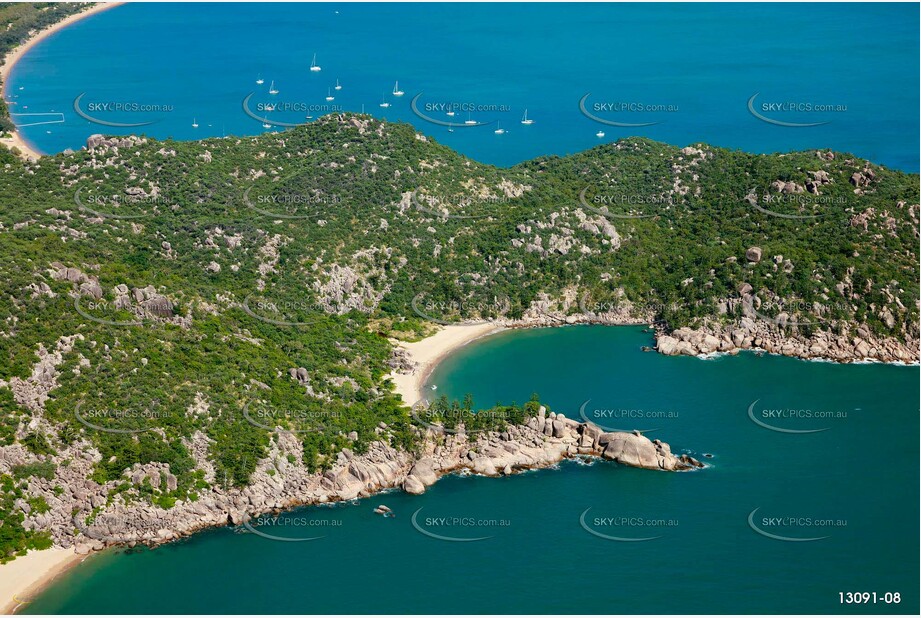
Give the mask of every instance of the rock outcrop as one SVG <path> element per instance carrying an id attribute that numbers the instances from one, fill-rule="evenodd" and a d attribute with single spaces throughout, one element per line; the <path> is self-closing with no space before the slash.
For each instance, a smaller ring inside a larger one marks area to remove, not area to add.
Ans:
<path id="1" fill-rule="evenodd" d="M 60 454 L 73 463 L 59 467 L 54 479 L 31 478 L 28 494 L 44 497 L 52 509 L 39 514 L 23 509 L 25 528 L 49 530 L 56 545 L 66 547 L 75 546 L 80 554 L 115 545 L 162 544 L 211 526 L 238 525 L 260 514 L 300 506 L 366 497 L 386 489 L 400 488 L 411 494 L 422 494 L 444 474 L 466 471 L 491 477 L 551 466 L 568 457 L 599 457 L 629 466 L 661 471 L 680 471 L 702 466 L 687 455 L 676 457 L 665 442 L 650 440 L 639 433 L 605 432 L 595 424 L 575 421 L 542 408 L 523 425 L 509 425 L 505 430 L 466 434 L 462 427 L 455 434 L 435 425 L 419 430 L 423 448 L 417 457 L 380 441 L 373 442 L 361 457 L 343 448 L 333 466 L 323 473 L 309 472 L 302 462 L 302 443 L 291 433 L 276 433 L 269 455 L 260 462 L 247 488 L 224 488 L 215 484 L 195 501 L 179 501 L 169 510 L 137 500 L 125 501 L 121 495 L 109 501 L 109 491 L 117 482 L 99 484 L 86 477 L 101 455 L 86 443 L 76 443 Z M 165 464 L 137 465 L 125 471 L 125 479 L 137 484 L 149 482 L 152 487 L 175 488 L 176 478 Z M 12 466 L 27 462 L 33 457 L 19 445 L 0 447 L 0 473 L 8 473 Z M 66 487 L 64 494 L 55 494 L 55 486 Z"/>

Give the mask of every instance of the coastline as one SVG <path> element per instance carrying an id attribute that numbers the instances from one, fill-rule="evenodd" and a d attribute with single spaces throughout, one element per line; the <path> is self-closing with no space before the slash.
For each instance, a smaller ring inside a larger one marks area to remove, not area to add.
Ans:
<path id="1" fill-rule="evenodd" d="M 70 16 L 38 32 L 23 43 L 6 54 L 0 66 L 0 80 L 2 80 L 2 89 L 0 95 L 5 97 L 9 77 L 18 62 L 37 44 L 49 36 L 81 20 L 108 9 L 124 4 L 124 2 L 99 2 L 81 12 Z M 18 148 L 23 158 L 27 160 L 36 160 L 45 155 L 27 141 L 18 130 L 14 130 L 10 137 L 0 138 L 0 142 L 10 148 Z"/>
<path id="2" fill-rule="evenodd" d="M 2 614 L 7 615 L 14 614 L 17 610 L 31 602 L 32 598 L 43 590 L 60 575 L 84 560 L 88 556 L 76 554 L 73 547 L 65 548 L 54 547 L 49 549 L 29 551 L 27 555 L 18 557 L 6 564 L 0 565 L 0 599 L 2 599 Z"/>
<path id="3" fill-rule="evenodd" d="M 647 326 L 654 329 L 655 345 L 650 351 L 668 356 L 691 356 L 705 360 L 721 356 L 732 356 L 744 351 L 794 358 L 805 361 L 828 362 L 839 364 L 865 364 L 874 363 L 897 366 L 919 366 L 916 347 L 911 343 L 904 346 L 905 350 L 896 350 L 885 359 L 854 353 L 843 352 L 833 355 L 826 345 L 819 351 L 802 344 L 812 341 L 802 341 L 794 337 L 773 338 L 764 325 L 752 324 L 741 339 L 735 339 L 724 330 L 705 327 L 695 330 L 685 326 L 669 333 L 643 319 L 621 316 L 612 319 L 596 316 L 568 319 L 564 316 L 553 316 L 549 319 L 504 321 L 446 325 L 433 335 L 419 341 L 410 343 L 392 340 L 396 347 L 404 352 L 413 369 L 407 374 L 395 369 L 387 376 L 395 385 L 395 390 L 410 407 L 425 399 L 424 385 L 434 370 L 446 356 L 473 341 L 502 331 L 517 329 L 552 328 L 575 325 L 626 326 Z M 867 348 L 877 354 L 882 342 L 869 337 Z M 900 351 L 904 358 L 897 358 Z"/>
<path id="4" fill-rule="evenodd" d="M 405 352 L 411 361 L 416 365 L 410 373 L 406 374 L 394 371 L 388 376 L 394 383 L 396 392 L 402 396 L 404 402 L 410 407 L 424 399 L 423 387 L 434 369 L 447 355 L 473 341 L 506 329 L 504 325 L 494 322 L 484 322 L 484 323 L 444 325 L 438 332 L 431 336 L 416 342 L 396 342 L 397 347 Z"/>

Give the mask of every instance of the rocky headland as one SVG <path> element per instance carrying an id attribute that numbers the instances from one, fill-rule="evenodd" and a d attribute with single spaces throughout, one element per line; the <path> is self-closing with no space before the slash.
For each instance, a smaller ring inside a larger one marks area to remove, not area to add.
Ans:
<path id="1" fill-rule="evenodd" d="M 552 466 L 569 457 L 594 457 L 634 467 L 660 471 L 685 471 L 703 466 L 691 456 L 673 454 L 669 445 L 637 433 L 607 432 L 592 423 L 578 422 L 542 408 L 522 425 L 509 425 L 505 430 L 466 434 L 462 428 L 455 433 L 432 424 L 420 432 L 422 447 L 416 455 L 390 447 L 383 438 L 388 428 L 379 427 L 382 440 L 372 442 L 366 454 L 358 455 L 344 448 L 333 466 L 323 473 L 312 473 L 302 464 L 302 443 L 294 433 L 277 431 L 269 456 L 261 461 L 248 487 L 224 489 L 215 484 L 195 501 L 179 501 L 169 510 L 131 499 L 129 494 L 111 495 L 115 483 L 99 484 L 87 478 L 100 454 L 87 444 L 77 444 L 55 458 L 69 465 L 59 465 L 54 479 L 31 478 L 28 493 L 45 498 L 50 510 L 34 514 L 25 503 L 19 505 L 26 514 L 24 527 L 50 530 L 56 547 L 74 547 L 79 555 L 111 546 L 160 545 L 208 527 L 243 524 L 258 515 L 295 507 L 356 499 L 397 487 L 413 494 L 421 494 L 445 474 L 467 472 L 487 476 L 499 476 Z M 176 483 L 166 464 L 146 464 L 124 471 L 137 484 L 147 481 L 155 488 Z M 11 467 L 32 459 L 22 447 L 16 445 L 0 448 L 0 472 L 8 473 Z M 197 457 L 203 457 L 207 444 L 189 445 Z"/>

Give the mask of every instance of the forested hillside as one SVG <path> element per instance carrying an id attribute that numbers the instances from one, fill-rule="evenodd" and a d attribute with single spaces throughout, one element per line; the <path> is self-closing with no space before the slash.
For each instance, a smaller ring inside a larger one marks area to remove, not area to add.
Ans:
<path id="1" fill-rule="evenodd" d="M 191 142 L 93 136 L 83 150 L 26 163 L 0 148 L 0 358 L 0 456 L 12 473 L 3 475 L 1 541 L 7 554 L 44 541 L 21 525 L 43 508 L 44 488 L 70 492 L 67 468 L 109 488 L 109 500 L 144 501 L 167 508 L 214 486 L 244 486 L 274 440 L 273 426 L 296 430 L 308 468 L 322 471 L 344 447 L 361 454 L 375 439 L 412 450 L 417 424 L 385 378 L 399 363 L 392 340 L 421 337 L 442 322 L 495 318 L 523 323 L 599 320 L 606 315 L 655 322 L 662 331 L 757 319 L 784 337 L 832 336 L 865 343 L 846 354 L 890 360 L 885 351 L 901 345 L 918 355 L 919 178 L 839 153 L 819 151 L 759 156 L 702 145 L 680 148 L 633 137 L 567 157 L 546 157 L 505 169 L 478 164 L 403 125 L 350 114 L 326 117 L 288 132 Z M 171 480 L 156 487 L 131 472 L 151 463 L 168 464 Z M 87 453 L 87 466 L 75 466 L 76 453 Z"/>

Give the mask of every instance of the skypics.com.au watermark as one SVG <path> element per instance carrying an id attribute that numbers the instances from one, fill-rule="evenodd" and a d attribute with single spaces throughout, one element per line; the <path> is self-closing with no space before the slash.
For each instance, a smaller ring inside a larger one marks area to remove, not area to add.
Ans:
<path id="1" fill-rule="evenodd" d="M 339 519 L 301 516 L 293 515 L 277 515 L 273 516 L 259 516 L 244 522 L 242 526 L 245 530 L 267 540 L 283 542 L 303 542 L 324 539 L 328 534 L 315 534 L 321 530 L 342 528 L 343 522 Z"/>
<path id="2" fill-rule="evenodd" d="M 280 407 L 257 403 L 247 402 L 242 409 L 242 415 L 247 422 L 255 426 L 272 432 L 287 433 L 310 433 L 323 432 L 329 422 L 341 419 L 341 413 L 334 410 Z M 286 426 L 302 427 L 308 424 L 308 428 L 287 429 Z"/>
<path id="3" fill-rule="evenodd" d="M 506 316 L 512 308 L 511 301 L 507 295 L 499 293 L 491 293 L 487 290 L 459 290 L 419 292 L 411 301 L 411 309 L 419 316 L 429 321 L 444 325 L 451 324 L 460 320 L 473 318 L 482 319 L 500 319 Z"/>
<path id="4" fill-rule="evenodd" d="M 253 102 L 254 93 L 250 93 L 242 100 L 241 107 L 243 113 L 250 118 L 262 123 L 263 127 L 268 129 L 277 127 L 290 128 L 303 125 L 317 117 L 328 114 L 341 113 L 345 111 L 341 105 L 330 103 L 313 103 L 305 101 L 293 101 L 277 100 Z"/>
<path id="5" fill-rule="evenodd" d="M 417 211 L 441 219 L 478 219 L 498 214 L 499 210 L 509 205 L 514 198 L 503 196 L 471 196 L 444 194 L 424 194 L 420 188 L 411 194 L 412 207 Z"/>
<path id="6" fill-rule="evenodd" d="M 153 427 L 135 427 L 138 423 L 142 424 L 152 419 L 160 419 L 169 417 L 168 411 L 156 409 L 156 405 L 152 405 L 146 408 L 136 408 L 98 407 L 86 406 L 81 402 L 74 407 L 74 416 L 79 423 L 93 430 L 113 434 L 136 434 L 151 431 Z"/>
<path id="7" fill-rule="evenodd" d="M 848 419 L 848 412 L 844 410 L 822 410 L 803 407 L 772 406 L 758 405 L 761 400 L 759 399 L 752 402 L 748 408 L 749 419 L 758 426 L 775 432 L 787 434 L 808 434 L 824 432 L 832 428 L 827 422 L 831 421 L 840 421 Z"/>
<path id="8" fill-rule="evenodd" d="M 814 127 L 829 124 L 831 120 L 824 119 L 817 121 L 803 122 L 805 114 L 819 114 L 825 118 L 832 114 L 848 112 L 846 104 L 793 99 L 783 100 L 768 100 L 756 101 L 761 93 L 756 93 L 749 98 L 747 105 L 748 111 L 756 118 L 764 122 L 777 126 L 792 128 L 799 128 Z"/>
<path id="9" fill-rule="evenodd" d="M 758 514 L 762 507 L 758 507 L 749 513 L 747 520 L 750 528 L 759 535 L 778 541 L 789 542 L 809 542 L 820 541 L 831 537 L 833 532 L 847 527 L 848 521 L 842 518 L 820 517 L 798 513 L 777 515 Z"/>
<path id="10" fill-rule="evenodd" d="M 679 418 L 679 411 L 615 407 L 607 407 L 590 404 L 592 400 L 588 399 L 580 406 L 579 413 L 582 420 L 595 424 L 607 431 L 614 431 L 627 432 L 638 431 L 642 433 L 658 430 L 659 427 L 643 429 L 638 429 L 628 425 L 639 424 L 653 423 L 658 425 L 664 422 L 673 421 Z"/>
<path id="11" fill-rule="evenodd" d="M 98 194 L 91 189 L 79 188 L 75 191 L 73 199 L 78 208 L 82 211 L 103 219 L 137 219 L 151 216 L 158 206 L 168 207 L 169 201 L 163 195 L 149 195 L 139 187 L 126 187 L 123 194 Z"/>
<path id="12" fill-rule="evenodd" d="M 420 92 L 412 98 L 410 105 L 411 111 L 419 118 L 430 123 L 451 128 L 468 128 L 479 127 L 492 124 L 497 121 L 496 115 L 512 112 L 511 106 L 499 103 L 448 100 L 429 102 L 419 102 L 423 94 Z"/>
<path id="13" fill-rule="evenodd" d="M 297 327 L 310 325 L 326 319 L 331 315 L 340 313 L 340 309 L 346 311 L 350 308 L 332 302 L 325 304 L 318 303 L 313 300 L 282 300 L 270 298 L 261 293 L 248 294 L 239 307 L 248 315 L 258 320 L 281 327 Z"/>
<path id="14" fill-rule="evenodd" d="M 766 193 L 760 197 L 753 192 L 746 196 L 745 201 L 757 210 L 771 216 L 780 218 L 802 220 L 818 219 L 836 213 L 842 212 L 849 202 L 844 196 L 818 195 L 810 193 L 775 194 Z"/>
<path id="15" fill-rule="evenodd" d="M 76 312 L 83 317 L 92 321 L 109 326 L 126 327 L 139 326 L 153 322 L 158 318 L 163 319 L 171 318 L 174 314 L 175 306 L 168 298 L 159 295 L 132 305 L 126 296 L 114 302 L 105 299 L 87 298 L 80 294 L 74 297 L 74 307 Z M 129 319 L 115 319 L 126 311 L 133 317 Z"/>
<path id="16" fill-rule="evenodd" d="M 579 193 L 579 204 L 587 210 L 611 219 L 642 219 L 660 215 L 669 210 L 673 204 L 672 196 L 664 194 L 599 193 L 589 196 L 587 195 L 591 187 L 586 187 Z"/>
<path id="17" fill-rule="evenodd" d="M 592 93 L 588 91 L 579 101 L 578 106 L 581 113 L 588 118 L 598 123 L 609 126 L 630 128 L 643 127 L 659 124 L 664 121 L 663 114 L 675 113 L 679 112 L 678 104 L 670 103 L 620 99 L 614 100 L 589 101 Z M 627 119 L 630 114 L 639 115 L 637 119 Z M 644 118 L 651 118 L 647 121 L 638 121 Z"/>
<path id="18" fill-rule="evenodd" d="M 77 96 L 73 102 L 73 108 L 76 114 L 87 121 L 104 126 L 122 128 L 140 127 L 150 125 L 162 119 L 163 114 L 170 113 L 175 110 L 175 105 L 168 103 L 158 103 L 130 100 L 110 100 L 100 101 L 96 100 L 84 101 L 85 92 Z M 131 122 L 125 122 L 121 120 L 130 115 L 143 115 L 144 119 Z"/>
<path id="19" fill-rule="evenodd" d="M 457 434 L 473 434 L 491 431 L 490 428 L 477 429 L 467 427 L 472 424 L 484 422 L 491 426 L 495 426 L 497 422 L 508 421 L 507 417 L 497 410 L 483 410 L 475 412 L 468 410 L 451 407 L 444 407 L 438 402 L 430 403 L 424 400 L 412 405 L 411 412 L 412 418 L 421 425 L 440 433 Z"/>
<path id="20" fill-rule="evenodd" d="M 425 517 L 419 516 L 423 508 L 418 508 L 411 517 L 411 524 L 415 530 L 427 537 L 448 542 L 471 542 L 482 541 L 494 538 L 496 530 L 506 529 L 512 525 L 511 520 L 500 518 L 463 515 L 429 516 Z M 484 534 L 492 531 L 493 534 Z"/>
<path id="21" fill-rule="evenodd" d="M 580 526 L 587 532 L 595 537 L 610 541 L 625 542 L 643 542 L 656 540 L 665 537 L 668 530 L 677 528 L 680 520 L 671 518 L 618 515 L 607 515 L 597 514 L 593 516 L 588 516 L 593 507 L 589 507 L 582 512 L 579 519 Z"/>
<path id="22" fill-rule="evenodd" d="M 273 219 L 314 219 L 333 208 L 341 207 L 343 203 L 342 197 L 336 194 L 326 194 L 317 189 L 304 189 L 288 186 L 282 181 L 280 185 L 272 186 L 261 186 L 251 185 L 244 190 L 242 197 L 244 204 L 250 209 L 266 217 Z"/>

